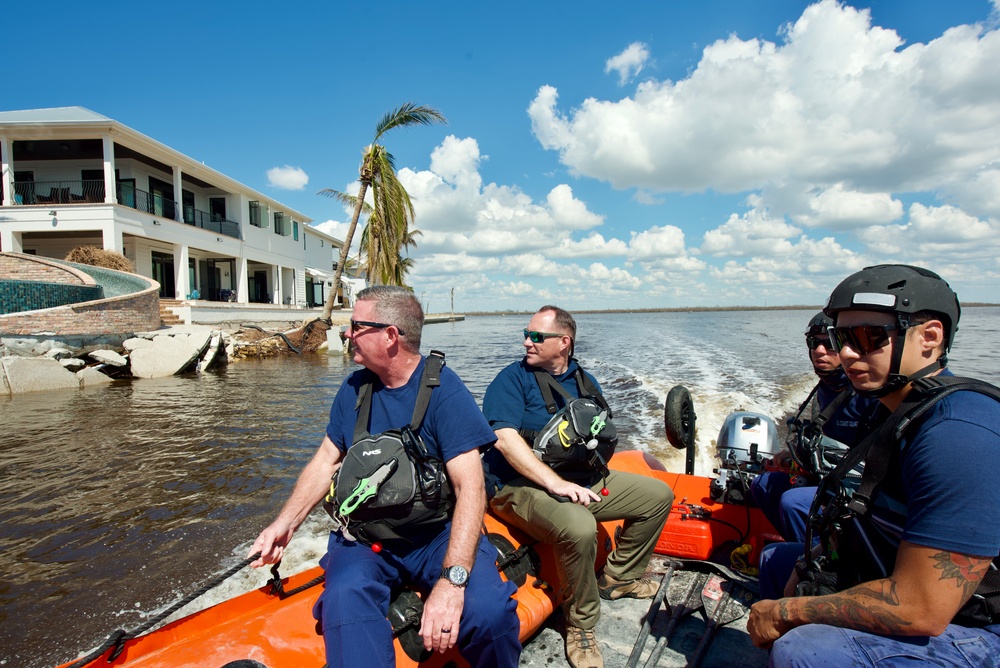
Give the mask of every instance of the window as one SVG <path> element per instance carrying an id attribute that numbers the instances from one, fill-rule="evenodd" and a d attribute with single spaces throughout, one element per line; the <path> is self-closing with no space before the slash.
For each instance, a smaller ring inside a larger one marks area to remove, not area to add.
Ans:
<path id="1" fill-rule="evenodd" d="M 299 237 L 299 225 L 297 221 L 292 221 L 292 233 L 294 241 L 298 241 Z"/>
<path id="2" fill-rule="evenodd" d="M 259 201 L 249 201 L 249 221 L 250 225 L 258 227 L 258 228 L 267 226 L 261 224 L 261 209 Z"/>
<path id="3" fill-rule="evenodd" d="M 290 220 L 286 219 L 283 212 L 274 212 L 274 233 L 283 236 L 290 236 L 292 231 L 292 226 L 289 224 Z"/>

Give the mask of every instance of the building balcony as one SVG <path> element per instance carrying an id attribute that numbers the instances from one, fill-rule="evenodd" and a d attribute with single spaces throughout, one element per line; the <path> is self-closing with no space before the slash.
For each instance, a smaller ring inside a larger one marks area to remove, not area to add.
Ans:
<path id="1" fill-rule="evenodd" d="M 103 180 L 84 180 L 80 181 L 57 181 L 15 182 L 14 187 L 14 205 L 89 204 L 105 202 L 105 184 Z M 119 204 L 140 211 L 175 221 L 178 203 L 162 196 L 137 189 L 129 184 L 117 183 L 116 198 Z M 183 223 L 214 233 L 240 239 L 240 226 L 238 222 L 188 206 L 183 206 Z"/>

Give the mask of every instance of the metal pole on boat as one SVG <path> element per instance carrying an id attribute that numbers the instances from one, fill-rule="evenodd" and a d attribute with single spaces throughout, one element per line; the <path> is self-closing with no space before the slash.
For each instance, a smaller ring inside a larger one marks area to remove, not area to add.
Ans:
<path id="1" fill-rule="evenodd" d="M 626 663 L 626 668 L 635 668 L 643 651 L 653 621 L 657 615 L 668 588 L 674 572 L 679 565 L 677 562 L 671 561 L 668 569 L 662 577 L 661 582 L 652 602 L 649 610 L 644 619 L 632 651 Z"/>
<path id="2" fill-rule="evenodd" d="M 692 579 L 691 583 L 683 598 L 676 603 L 672 605 L 671 617 L 663 634 L 657 641 L 649 657 L 646 661 L 643 668 L 654 668 L 657 664 L 673 633 L 681 619 L 702 607 L 701 591 L 709 576 L 705 574 L 696 574 Z"/>

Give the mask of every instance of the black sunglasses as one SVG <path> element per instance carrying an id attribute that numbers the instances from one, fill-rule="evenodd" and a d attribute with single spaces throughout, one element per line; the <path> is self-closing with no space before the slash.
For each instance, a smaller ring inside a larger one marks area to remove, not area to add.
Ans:
<path id="1" fill-rule="evenodd" d="M 359 327 L 368 327 L 382 329 L 395 326 L 391 324 L 369 321 L 365 321 L 350 319 L 350 326 L 352 331 L 358 331 Z M 397 326 L 397 330 L 400 335 L 404 335 L 404 331 Z"/>
<path id="2" fill-rule="evenodd" d="M 898 325 L 861 325 L 829 328 L 831 342 L 839 353 L 845 345 L 849 347 L 859 355 L 867 355 L 885 346 L 889 341 L 891 332 L 898 330 Z"/>
<path id="3" fill-rule="evenodd" d="M 809 350 L 814 350 L 821 345 L 825 347 L 828 350 L 833 351 L 833 347 L 829 338 L 825 336 L 807 336 L 806 339 L 807 346 Z"/>
<path id="4" fill-rule="evenodd" d="M 534 331 L 530 331 L 527 329 L 523 329 L 523 336 L 528 339 L 533 343 L 541 343 L 548 338 L 561 337 L 566 335 L 559 333 L 555 333 Z"/>

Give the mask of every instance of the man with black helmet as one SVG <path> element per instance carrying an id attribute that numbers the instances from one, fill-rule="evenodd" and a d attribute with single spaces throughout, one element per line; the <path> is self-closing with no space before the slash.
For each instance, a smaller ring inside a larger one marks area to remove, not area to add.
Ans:
<path id="1" fill-rule="evenodd" d="M 994 491 L 1000 442 L 1000 405 L 996 388 L 977 381 L 949 378 L 945 356 L 954 339 L 961 313 L 958 299 L 947 283 L 931 271 L 904 265 L 878 265 L 849 276 L 832 293 L 824 311 L 836 320 L 830 335 L 849 379 L 858 392 L 878 397 L 888 415 L 880 427 L 855 447 L 854 453 L 866 453 L 864 478 L 852 497 L 832 494 L 822 515 L 820 555 L 800 559 L 790 579 L 790 557 L 805 555 L 804 545 L 770 545 L 761 558 L 762 599 L 786 575 L 785 598 L 760 601 L 752 607 L 747 629 L 757 646 L 772 646 L 771 666 L 916 665 L 1000 665 L 1000 630 L 989 572 L 1000 551 L 1000 496 Z"/>
<path id="2" fill-rule="evenodd" d="M 787 466 L 796 463 L 795 477 L 783 471 L 766 471 L 752 480 L 750 490 L 757 505 L 786 540 L 801 542 L 805 541 L 806 523 L 818 478 L 825 470 L 824 451 L 837 448 L 841 451 L 854 443 L 859 427 L 879 401 L 855 393 L 851 387 L 841 365 L 838 353 L 831 344 L 828 329 L 834 324 L 832 319 L 821 311 L 812 317 L 805 331 L 805 339 L 811 364 L 819 380 L 789 423 L 788 449 L 777 458 L 776 465 Z"/>

